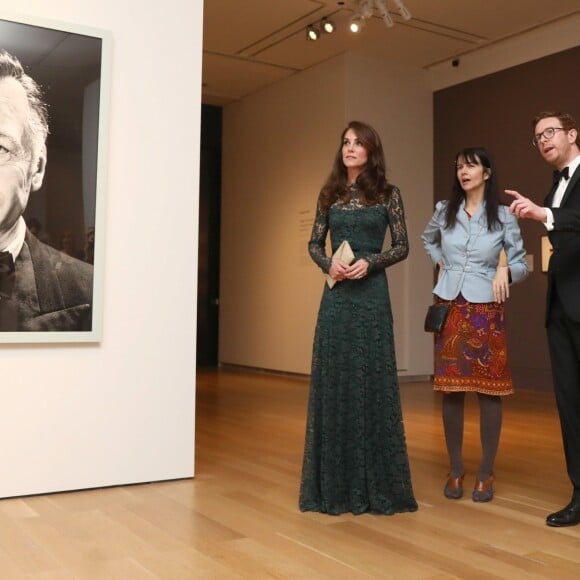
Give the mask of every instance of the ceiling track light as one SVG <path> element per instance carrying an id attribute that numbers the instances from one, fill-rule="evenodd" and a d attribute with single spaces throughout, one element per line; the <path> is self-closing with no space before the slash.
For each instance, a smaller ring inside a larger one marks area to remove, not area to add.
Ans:
<path id="1" fill-rule="evenodd" d="M 383 20 L 386 26 L 390 28 L 394 26 L 395 22 L 387 6 L 387 0 L 356 0 L 356 9 L 350 23 L 350 28 L 351 32 L 359 32 L 364 21 L 375 16 L 375 10 L 379 17 Z M 405 20 L 410 20 L 412 17 L 403 0 L 393 0 L 399 15 Z"/>
<path id="2" fill-rule="evenodd" d="M 321 21 L 321 27 L 324 32 L 328 34 L 330 34 L 334 32 L 335 28 L 335 24 L 330 20 L 326 17 L 324 17 Z"/>
<path id="3" fill-rule="evenodd" d="M 405 5 L 403 1 L 404 0 L 394 0 L 396 5 L 397 5 L 399 12 L 401 16 L 404 20 L 409 20 L 413 17 L 412 16 L 410 12 Z"/>
<path id="4" fill-rule="evenodd" d="M 351 20 L 349 26 L 349 30 L 353 33 L 359 33 L 362 27 L 362 21 L 359 16 L 354 16 Z"/>
<path id="5" fill-rule="evenodd" d="M 359 3 L 358 13 L 362 19 L 367 19 L 373 16 L 373 0 L 361 0 Z"/>
<path id="6" fill-rule="evenodd" d="M 308 40 L 313 41 L 318 40 L 322 33 L 330 34 L 334 32 L 336 27 L 334 23 L 327 17 L 323 17 L 319 22 L 313 23 L 308 25 L 306 29 L 306 35 Z"/>
<path id="7" fill-rule="evenodd" d="M 316 41 L 320 36 L 320 29 L 313 25 L 308 25 L 306 30 L 307 38 L 308 40 L 312 41 Z"/>
<path id="8" fill-rule="evenodd" d="M 394 26 L 394 22 L 388 11 L 388 9 L 382 16 L 382 18 L 386 26 L 390 28 Z"/>
<path id="9" fill-rule="evenodd" d="M 375 3 L 378 11 L 386 26 L 390 28 L 394 26 L 394 22 L 387 8 L 384 0 L 376 0 Z"/>
<path id="10" fill-rule="evenodd" d="M 388 28 L 392 28 L 396 24 L 387 6 L 388 0 L 355 0 L 356 8 L 349 23 L 349 28 L 352 33 L 359 33 L 361 30 L 365 21 L 376 16 L 380 17 Z M 326 16 L 319 21 L 308 25 L 306 29 L 307 39 L 310 41 L 318 40 L 322 34 L 330 34 L 334 32 L 336 28 L 335 23 Z M 412 17 L 403 0 L 393 0 L 397 11 L 401 18 L 409 21 Z M 392 7 L 393 15 L 396 10 Z"/>

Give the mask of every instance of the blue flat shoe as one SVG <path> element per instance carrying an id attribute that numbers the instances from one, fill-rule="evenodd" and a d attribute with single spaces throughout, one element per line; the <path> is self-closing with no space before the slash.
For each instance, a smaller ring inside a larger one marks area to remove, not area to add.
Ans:
<path id="1" fill-rule="evenodd" d="M 460 499 L 463 495 L 463 482 L 465 474 L 462 474 L 461 476 L 454 478 L 449 474 L 449 476 L 444 488 L 444 496 L 449 499 Z"/>
<path id="2" fill-rule="evenodd" d="M 493 484 L 495 477 L 493 473 L 491 473 L 489 478 L 484 481 L 482 481 L 477 478 L 476 479 L 475 487 L 472 493 L 472 498 L 474 502 L 488 502 L 492 500 L 494 493 L 493 488 Z"/>

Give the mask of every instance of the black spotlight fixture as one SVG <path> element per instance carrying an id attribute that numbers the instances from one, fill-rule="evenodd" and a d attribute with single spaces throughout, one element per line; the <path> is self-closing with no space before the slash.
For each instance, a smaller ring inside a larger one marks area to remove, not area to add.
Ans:
<path id="1" fill-rule="evenodd" d="M 362 21 L 359 17 L 355 16 L 351 20 L 349 24 L 349 29 L 352 33 L 356 33 L 355 34 L 360 32 L 362 27 Z"/>
<path id="2" fill-rule="evenodd" d="M 325 17 L 321 20 L 321 24 L 322 30 L 326 33 L 331 34 L 335 29 L 335 24 L 330 20 L 326 17 Z"/>
<path id="3" fill-rule="evenodd" d="M 312 25 L 308 25 L 306 32 L 307 32 L 307 39 L 311 41 L 313 41 L 317 40 L 320 36 L 320 31 L 316 26 Z"/>

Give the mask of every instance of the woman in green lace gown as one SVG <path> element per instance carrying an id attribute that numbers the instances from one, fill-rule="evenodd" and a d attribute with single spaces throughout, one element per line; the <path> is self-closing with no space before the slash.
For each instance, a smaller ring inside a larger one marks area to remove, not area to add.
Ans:
<path id="1" fill-rule="evenodd" d="M 345 512 L 387 514 L 417 510 L 413 494 L 403 426 L 394 347 L 393 324 L 385 268 L 406 258 L 408 254 L 408 240 L 400 191 L 386 181 L 384 156 L 380 138 L 374 129 L 364 123 L 353 121 L 344 129 L 331 174 L 320 193 L 309 249 L 312 258 L 320 268 L 337 282 L 332 289 L 325 283 L 315 333 L 305 447 L 299 505 L 301 510 L 337 514 Z M 348 240 L 355 255 L 354 261 L 348 265 L 326 255 L 325 246 L 329 231 L 333 253 L 344 240 Z M 387 228 L 390 232 L 391 244 L 387 251 L 382 251 Z"/>

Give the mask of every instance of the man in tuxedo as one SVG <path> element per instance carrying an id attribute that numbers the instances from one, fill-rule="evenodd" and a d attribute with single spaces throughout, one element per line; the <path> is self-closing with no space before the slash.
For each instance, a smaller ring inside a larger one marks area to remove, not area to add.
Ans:
<path id="1" fill-rule="evenodd" d="M 542 208 L 515 191 L 505 190 L 515 198 L 509 209 L 518 217 L 531 219 L 544 223 L 553 249 L 548 271 L 546 324 L 555 393 L 559 413 L 568 474 L 573 485 L 572 500 L 564 508 L 547 516 L 546 525 L 558 527 L 580 524 L 580 167 L 580 138 L 575 120 L 568 114 L 556 112 L 542 112 L 533 119 L 533 143 L 544 160 L 554 168 L 554 184 Z"/>
<path id="2" fill-rule="evenodd" d="M 53 331 L 90 330 L 92 326 L 92 301 L 93 267 L 60 252 L 41 242 L 28 230 L 22 216 L 27 205 L 30 194 L 42 186 L 47 160 L 46 140 L 48 133 L 47 114 L 39 86 L 24 70 L 18 59 L 4 50 L 0 50 L 0 331 Z"/>

